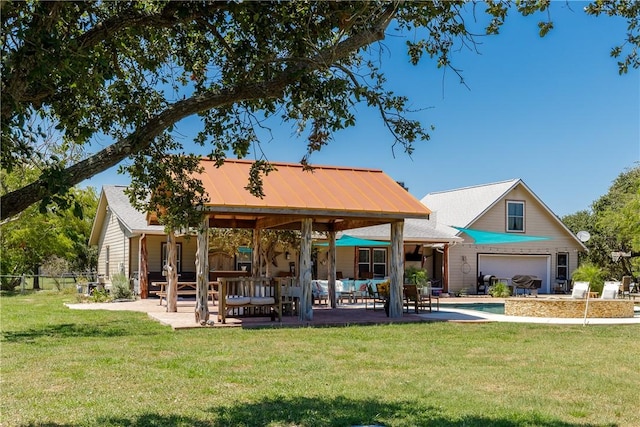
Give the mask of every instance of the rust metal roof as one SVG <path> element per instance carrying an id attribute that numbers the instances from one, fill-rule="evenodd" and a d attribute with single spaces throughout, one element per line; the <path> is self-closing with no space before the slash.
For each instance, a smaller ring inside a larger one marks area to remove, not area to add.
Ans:
<path id="1" fill-rule="evenodd" d="M 338 231 L 358 227 L 387 223 L 406 218 L 428 218 L 430 210 L 381 170 L 330 166 L 314 166 L 313 171 L 304 171 L 302 165 L 289 163 L 270 163 L 277 169 L 263 177 L 264 198 L 254 197 L 246 189 L 251 161 L 227 159 L 221 167 L 217 168 L 214 161 L 203 159 L 201 163 L 204 170 L 198 176 L 210 198 L 204 209 L 211 215 L 210 226 L 237 228 L 298 228 L 302 218 L 314 218 L 313 230 L 322 231 L 333 230 Z"/>

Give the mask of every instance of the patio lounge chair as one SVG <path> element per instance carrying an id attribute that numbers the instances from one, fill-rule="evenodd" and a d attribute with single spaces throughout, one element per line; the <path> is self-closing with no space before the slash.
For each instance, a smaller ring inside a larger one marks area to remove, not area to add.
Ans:
<path id="1" fill-rule="evenodd" d="M 603 299 L 615 299 L 617 296 L 621 285 L 620 282 L 614 281 L 606 281 L 604 284 L 602 293 L 600 298 Z"/>
<path id="2" fill-rule="evenodd" d="M 631 298 L 632 286 L 632 280 L 633 280 L 632 276 L 623 276 L 622 279 L 621 285 L 619 291 L 619 293 L 622 298 L 627 297 Z"/>
<path id="3" fill-rule="evenodd" d="M 574 299 L 583 299 L 587 297 L 587 293 L 589 288 L 589 282 L 574 282 L 571 297 Z"/>

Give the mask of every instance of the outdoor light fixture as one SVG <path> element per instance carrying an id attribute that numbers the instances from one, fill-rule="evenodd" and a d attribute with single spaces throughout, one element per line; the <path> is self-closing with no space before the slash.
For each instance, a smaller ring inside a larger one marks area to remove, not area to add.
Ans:
<path id="1" fill-rule="evenodd" d="M 285 258 L 288 260 L 292 259 L 291 258 L 291 256 L 289 252 L 287 252 L 289 251 L 285 252 Z"/>

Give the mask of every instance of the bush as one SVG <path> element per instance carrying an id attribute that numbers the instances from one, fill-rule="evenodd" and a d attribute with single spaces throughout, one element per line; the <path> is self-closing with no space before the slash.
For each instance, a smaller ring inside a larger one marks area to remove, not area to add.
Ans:
<path id="1" fill-rule="evenodd" d="M 102 289 L 94 289 L 92 293 L 91 292 L 90 300 L 97 303 L 110 301 L 110 297 L 106 290 Z"/>
<path id="2" fill-rule="evenodd" d="M 604 271 L 599 267 L 592 263 L 588 262 L 584 263 L 573 272 L 572 277 L 572 281 L 580 281 L 589 282 L 589 284 L 591 291 L 601 293 L 603 288 L 604 282 Z"/>
<path id="3" fill-rule="evenodd" d="M 128 278 L 123 274 L 119 273 L 112 276 L 111 281 L 112 285 L 111 294 L 112 299 L 116 300 L 121 299 L 130 299 L 134 296 L 130 288 Z"/>
<path id="4" fill-rule="evenodd" d="M 511 295 L 509 287 L 503 282 L 498 282 L 494 284 L 494 285 L 490 287 L 488 292 L 492 297 L 501 298 L 505 298 L 510 296 Z"/>

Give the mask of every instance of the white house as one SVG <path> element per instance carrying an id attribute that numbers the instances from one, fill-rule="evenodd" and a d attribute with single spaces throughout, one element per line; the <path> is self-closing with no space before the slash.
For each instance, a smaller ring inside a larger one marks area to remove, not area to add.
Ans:
<path id="1" fill-rule="evenodd" d="M 437 233 L 438 237 L 449 236 L 451 244 L 432 244 L 425 242 L 420 250 L 423 255 L 422 266 L 427 269 L 430 277 L 442 282 L 443 290 L 450 293 L 462 292 L 477 293 L 479 276 L 494 276 L 509 282 L 514 275 L 526 275 L 537 276 L 541 281 L 540 293 L 566 292 L 573 270 L 577 269 L 578 253 L 587 250 L 585 246 L 520 178 L 505 181 L 427 194 L 421 201 L 432 211 L 428 220 L 407 220 L 405 227 L 423 230 L 423 237 Z M 388 240 L 383 228 L 366 227 L 349 231 L 350 235 L 371 239 Z M 405 230 L 405 244 L 409 232 Z M 468 229 L 467 233 L 459 228 Z M 463 239 L 457 242 L 454 238 Z"/>

